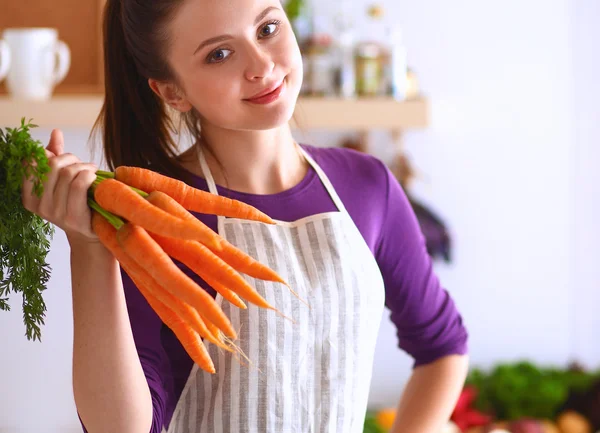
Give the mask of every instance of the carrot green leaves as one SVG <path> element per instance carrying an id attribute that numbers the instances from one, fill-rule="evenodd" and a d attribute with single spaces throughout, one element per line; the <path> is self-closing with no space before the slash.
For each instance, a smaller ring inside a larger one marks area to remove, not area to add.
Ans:
<path id="1" fill-rule="evenodd" d="M 44 324 L 46 306 L 42 296 L 50 275 L 50 267 L 46 261 L 51 239 L 54 233 L 54 227 L 43 219 L 23 208 L 21 194 L 22 184 L 25 177 L 33 180 L 35 193 L 39 196 L 43 193 L 43 184 L 50 169 L 45 151 L 40 142 L 33 139 L 30 134 L 30 129 L 37 126 L 22 119 L 20 127 L 0 129 L 0 310 L 9 310 L 8 296 L 12 293 L 22 293 L 23 318 L 26 329 L 26 335 L 29 340 L 41 340 L 40 326 Z"/>

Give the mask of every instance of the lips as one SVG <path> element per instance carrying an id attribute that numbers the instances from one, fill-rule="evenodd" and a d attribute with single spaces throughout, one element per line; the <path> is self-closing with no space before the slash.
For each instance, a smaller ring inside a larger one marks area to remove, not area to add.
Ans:
<path id="1" fill-rule="evenodd" d="M 260 92 L 255 95 L 251 97 L 246 99 L 248 101 L 254 101 L 271 94 L 278 90 L 283 84 L 283 80 L 281 80 L 267 87 Z"/>

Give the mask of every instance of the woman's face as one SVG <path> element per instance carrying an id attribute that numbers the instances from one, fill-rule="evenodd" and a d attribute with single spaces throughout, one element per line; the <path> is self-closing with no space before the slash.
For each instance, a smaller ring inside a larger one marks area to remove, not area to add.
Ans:
<path id="1" fill-rule="evenodd" d="M 288 122 L 292 115 L 300 89 L 303 75 L 301 54 L 291 26 L 283 10 L 279 0 L 186 0 L 170 24 L 171 48 L 168 54 L 168 60 L 177 77 L 179 85 L 188 103 L 200 113 L 203 121 L 221 128 L 237 130 L 261 130 L 274 128 Z"/>

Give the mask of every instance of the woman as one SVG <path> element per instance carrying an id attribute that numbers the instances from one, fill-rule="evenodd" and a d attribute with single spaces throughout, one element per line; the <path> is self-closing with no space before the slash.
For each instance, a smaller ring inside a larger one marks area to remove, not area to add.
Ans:
<path id="1" fill-rule="evenodd" d="M 245 311 L 222 306 L 239 333 L 238 344 L 253 364 L 249 367 L 208 345 L 218 373 L 210 376 L 195 366 L 172 333 L 163 324 L 92 231 L 85 193 L 93 181 L 96 168 L 64 152 L 61 131 L 53 131 L 48 148 L 52 169 L 41 200 L 30 195 L 31 184 L 24 185 L 24 205 L 66 232 L 71 249 L 74 332 L 73 376 L 75 401 L 82 424 L 90 432 L 361 432 L 366 409 L 376 337 L 385 304 L 398 331 L 399 347 L 415 358 L 415 368 L 399 405 L 394 432 L 435 433 L 446 423 L 465 379 L 467 334 L 455 305 L 436 279 L 411 207 L 391 173 L 378 159 L 345 149 L 312 147 L 295 143 L 288 125 L 301 87 L 302 67 L 300 51 L 289 22 L 278 0 L 108 0 L 104 20 L 106 101 L 96 127 L 103 132 L 105 155 L 111 166 L 140 165 L 187 181 L 196 187 L 247 202 L 279 221 L 275 226 L 198 214 L 199 218 L 233 244 L 275 269 L 310 303 L 310 309 L 279 287 L 252 280 L 258 291 L 296 323 L 251 306 Z M 181 113 L 196 143 L 180 156 L 170 134 L 167 107 Z M 181 268 L 201 283 L 188 269 Z"/>

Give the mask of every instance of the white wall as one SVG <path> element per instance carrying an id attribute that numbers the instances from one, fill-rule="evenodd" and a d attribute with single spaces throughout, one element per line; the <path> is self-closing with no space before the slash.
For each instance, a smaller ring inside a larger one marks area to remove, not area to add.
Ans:
<path id="1" fill-rule="evenodd" d="M 463 313 L 471 335 L 472 364 L 487 367 L 498 361 L 526 357 L 542 363 L 564 364 L 576 356 L 595 366 L 600 363 L 600 343 L 591 338 L 598 299 L 600 274 L 591 268 L 600 257 L 600 233 L 595 222 L 600 210 L 597 172 L 599 129 L 596 123 L 599 68 L 597 46 L 599 9 L 596 0 L 543 0 L 490 2 L 460 1 L 397 2 L 390 0 L 383 2 L 390 16 L 399 18 L 410 53 L 410 60 L 432 105 L 432 125 L 427 131 L 407 133 L 407 150 L 427 179 L 415 185 L 418 196 L 443 216 L 452 230 L 455 243 L 454 264 L 437 266 L 442 283 L 451 291 Z M 0 363 L 0 427 L 22 426 L 24 431 L 66 432 L 69 425 L 78 431 L 71 392 L 71 306 L 67 245 L 61 233 L 57 233 L 50 256 L 53 272 L 47 295 L 48 315 L 43 344 L 26 342 L 18 303 L 13 302 L 13 313 L 0 313 L 0 338 L 4 348 Z M 395 404 L 410 371 L 410 359 L 396 349 L 395 331 L 386 318 L 379 337 L 370 403 L 375 406 Z M 87 131 L 66 131 L 68 150 L 85 158 Z M 336 145 L 339 135 L 316 132 L 300 137 L 319 145 Z M 389 144 L 382 134 L 377 134 L 377 152 L 384 160 L 389 154 Z M 351 2 L 353 14 L 360 14 L 367 2 Z M 318 10 L 334 8 L 331 2 L 320 2 Z M 46 141 L 49 131 L 37 131 Z"/>
<path id="2" fill-rule="evenodd" d="M 47 308 L 46 322 L 42 329 L 42 342 L 26 340 L 25 329 L 22 318 L 21 298 L 12 294 L 10 298 L 11 312 L 0 311 L 0 340 L 2 344 L 0 360 L 0 433 L 71 433 L 80 432 L 75 406 L 73 400 L 71 383 L 73 326 L 72 321 L 72 304 L 70 282 L 69 248 L 63 232 L 57 228 L 47 259 L 52 268 L 51 278 L 44 296 Z M 90 160 L 90 154 L 85 143 L 88 131 L 64 130 L 65 138 L 65 152 L 70 152 L 85 160 Z M 46 144 L 51 130 L 41 129 L 34 130 L 32 135 Z"/>
<path id="3" fill-rule="evenodd" d="M 572 286 L 573 290 L 573 346 L 583 362 L 589 365 L 597 365 L 600 359 L 600 345 L 598 337 L 600 326 L 600 316 L 597 311 L 600 304 L 600 269 L 597 264 L 600 253 L 600 172 L 597 167 L 600 160 L 600 84 L 598 80 L 600 76 L 600 2 L 593 0 L 574 0 L 572 4 L 572 25 L 575 44 L 573 53 L 574 71 L 574 121 L 577 144 L 574 155 L 572 179 L 572 201 L 574 217 L 572 234 L 574 239 L 573 270 Z"/>
<path id="4" fill-rule="evenodd" d="M 449 2 L 386 2 L 388 12 L 402 24 L 411 62 L 418 75 L 422 88 L 432 101 L 432 126 L 425 131 L 408 133 L 407 150 L 427 179 L 415 185 L 415 192 L 441 214 L 452 229 L 455 243 L 455 259 L 452 265 L 438 265 L 437 269 L 443 283 L 453 294 L 469 326 L 472 363 L 486 368 L 499 361 L 528 358 L 541 363 L 564 364 L 576 356 L 572 325 L 574 293 L 573 286 L 573 194 L 587 179 L 581 176 L 572 184 L 571 178 L 574 149 L 572 44 L 580 44 L 579 39 L 572 39 L 570 16 L 584 7 L 584 3 L 571 7 L 567 0 L 483 2 L 459 1 Z M 409 361 L 395 349 L 394 329 L 386 322 L 380 338 L 371 396 L 372 405 L 395 404 L 408 374 Z M 390 143 L 383 141 L 378 146 L 383 154 Z M 587 319 L 581 315 L 582 326 L 589 326 Z M 590 219 L 584 230 L 594 229 Z M 599 21 L 597 16 L 588 18 L 589 22 Z M 321 7 L 334 7 L 322 1 Z M 580 86 L 590 86 L 583 79 Z"/>

